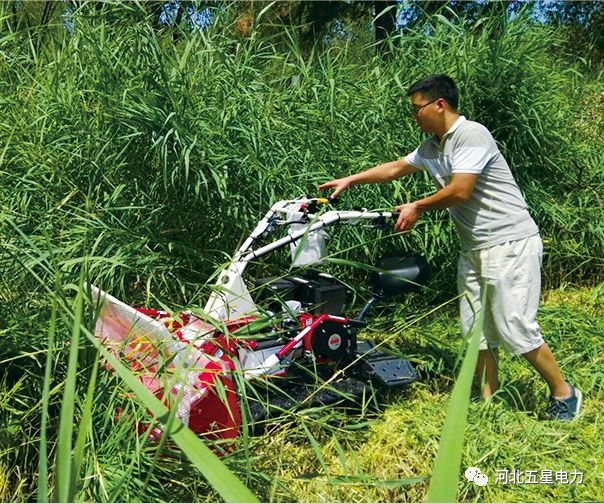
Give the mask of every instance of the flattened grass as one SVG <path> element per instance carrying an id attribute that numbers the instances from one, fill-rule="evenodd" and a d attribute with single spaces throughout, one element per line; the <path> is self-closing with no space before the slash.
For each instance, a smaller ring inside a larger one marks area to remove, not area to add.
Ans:
<path id="1" fill-rule="evenodd" d="M 601 290 L 566 288 L 545 292 L 539 320 L 545 336 L 560 361 L 567 378 L 583 391 L 585 399 L 581 416 L 576 422 L 563 423 L 546 420 L 547 387 L 522 359 L 502 356 L 502 388 L 492 403 L 471 403 L 456 500 L 474 502 L 555 502 L 604 501 L 604 446 L 602 442 L 604 415 L 603 357 L 600 349 L 604 343 L 604 323 Z M 366 427 L 346 437 L 323 430 L 319 436 L 322 457 L 320 462 L 312 446 L 298 431 L 277 430 L 268 438 L 266 448 L 257 455 L 259 464 L 256 469 L 266 471 L 289 488 L 291 495 L 275 491 L 274 500 L 370 502 L 422 501 L 426 498 L 427 478 L 431 473 L 455 373 L 453 366 L 461 341 L 442 327 L 457 323 L 456 311 L 452 308 L 441 312 L 408 329 L 401 347 L 408 356 L 414 347 L 422 351 L 414 356 L 419 362 L 421 380 L 399 395 L 389 395 L 390 402 L 381 413 L 374 415 Z M 583 472 L 583 484 L 534 484 L 520 485 L 495 483 L 498 470 Z M 462 471 L 471 466 L 479 467 L 490 479 L 484 489 L 466 481 Z M 419 477 L 421 481 L 404 484 L 405 480 Z M 444 366 L 436 365 L 447 354 Z"/>

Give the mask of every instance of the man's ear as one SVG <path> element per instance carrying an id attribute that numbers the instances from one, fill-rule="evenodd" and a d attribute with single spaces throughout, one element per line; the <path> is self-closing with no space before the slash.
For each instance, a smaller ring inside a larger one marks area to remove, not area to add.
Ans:
<path id="1" fill-rule="evenodd" d="M 435 101 L 438 108 L 438 112 L 444 112 L 446 109 L 447 103 L 445 99 L 444 98 L 440 98 Z"/>

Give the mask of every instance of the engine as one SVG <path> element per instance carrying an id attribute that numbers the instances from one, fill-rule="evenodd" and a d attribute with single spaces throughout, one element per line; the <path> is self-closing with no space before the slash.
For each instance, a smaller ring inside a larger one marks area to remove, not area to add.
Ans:
<path id="1" fill-rule="evenodd" d="M 352 300 L 352 291 L 343 283 L 331 275 L 320 272 L 311 272 L 304 276 L 292 276 L 284 278 L 270 277 L 260 279 L 255 281 L 256 302 L 274 312 L 278 313 L 286 309 L 284 305 L 287 301 L 298 301 L 303 311 L 316 315 L 327 313 L 334 315 L 342 315 Z"/>
<path id="2" fill-rule="evenodd" d="M 304 325 L 291 318 L 291 308 L 299 304 L 298 308 L 302 313 L 301 320 L 306 320 L 323 314 L 327 314 L 339 316 L 344 314 L 352 299 L 352 291 L 343 283 L 331 275 L 320 272 L 311 272 L 303 276 L 293 276 L 285 278 L 267 277 L 256 281 L 256 302 L 275 313 L 283 313 L 288 314 L 281 323 L 282 334 L 285 338 L 294 337 Z M 326 320 L 313 331 L 311 345 L 314 356 L 336 361 L 341 360 L 348 352 L 351 340 L 350 330 L 343 321 Z"/>

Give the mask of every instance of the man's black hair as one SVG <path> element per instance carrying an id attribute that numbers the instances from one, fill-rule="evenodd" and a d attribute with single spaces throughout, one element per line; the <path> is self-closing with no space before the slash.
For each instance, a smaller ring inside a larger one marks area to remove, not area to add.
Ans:
<path id="1" fill-rule="evenodd" d="M 442 98 L 455 110 L 457 110 L 459 98 L 459 94 L 455 83 L 452 78 L 444 74 L 438 74 L 429 76 L 418 81 L 411 86 L 407 92 L 407 96 L 411 96 L 415 93 L 419 92 L 426 98 L 429 100 L 435 100 Z"/>

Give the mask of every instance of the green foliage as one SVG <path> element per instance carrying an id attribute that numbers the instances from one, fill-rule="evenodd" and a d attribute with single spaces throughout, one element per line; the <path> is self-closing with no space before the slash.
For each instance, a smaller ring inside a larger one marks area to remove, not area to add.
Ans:
<path id="1" fill-rule="evenodd" d="M 452 502 L 456 500 L 458 476 L 464 444 L 464 437 L 458 434 L 464 432 L 467 424 L 468 408 L 479 350 L 480 340 L 484 324 L 484 311 L 481 312 L 468 337 L 466 354 L 463 360 L 459 374 L 451 394 L 447 414 L 439 443 L 439 450 L 437 454 L 426 498 L 428 502 Z M 487 294 L 486 289 L 480 302 L 485 303 Z"/>
<path id="2" fill-rule="evenodd" d="M 247 38 L 231 32 L 232 11 L 222 12 L 223 22 L 200 34 L 155 29 L 147 5 L 125 2 L 98 9 L 86 4 L 75 13 L 76 29 L 70 38 L 57 26 L 29 26 L 16 21 L 7 3 L 0 6 L 0 303 L 0 500 L 30 500 L 55 455 L 73 447 L 68 423 L 59 424 L 60 413 L 83 421 L 71 470 L 81 466 L 81 487 L 62 489 L 62 497 L 99 501 L 218 499 L 194 467 L 174 450 L 168 460 L 132 433 L 148 413 L 116 377 L 99 368 L 93 400 L 88 381 L 96 367 L 96 352 L 87 342 L 69 348 L 71 291 L 47 289 L 59 277 L 76 284 L 85 263 L 90 281 L 132 304 L 201 305 L 209 291 L 207 280 L 274 200 L 316 192 L 318 183 L 406 154 L 422 139 L 411 118 L 403 114 L 407 86 L 426 73 L 447 72 L 460 80 L 463 112 L 489 125 L 511 164 L 546 240 L 545 279 L 549 285 L 601 282 L 604 242 L 602 219 L 602 70 L 596 58 L 565 59 L 566 36 L 562 28 L 530 26 L 522 16 L 507 24 L 488 18 L 469 28 L 438 15 L 392 40 L 390 58 L 376 57 L 363 38 L 337 41 L 304 57 L 288 31 L 277 43 L 253 30 Z M 444 413 L 444 393 L 451 388 L 458 348 L 439 337 L 458 333 L 451 314 L 409 320 L 407 303 L 388 321 L 387 338 L 417 360 L 424 384 L 389 410 L 346 416 L 336 411 L 285 412 L 269 436 L 245 439 L 224 461 L 263 500 L 422 500 Z M 429 298 L 443 300 L 452 296 L 456 238 L 444 212 L 425 216 L 413 232 L 397 239 L 358 229 L 342 229 L 330 242 L 334 267 L 354 281 L 360 277 L 341 266 L 352 261 L 369 262 L 390 246 L 424 252 L 438 271 Z M 493 431 L 489 446 L 504 464 L 517 455 L 528 464 L 531 428 L 552 441 L 540 445 L 540 453 L 564 454 L 565 441 L 504 405 L 516 402 L 533 411 L 527 395 L 513 376 L 503 390 L 506 404 L 483 410 L 470 406 L 469 425 Z M 601 402 L 600 328 L 579 310 L 572 318 L 559 302 L 545 324 L 561 348 L 562 363 L 576 372 L 582 390 Z M 421 176 L 383 186 L 355 187 L 342 196 L 342 207 L 363 206 L 384 209 L 434 191 L 428 177 Z M 568 459 L 579 467 L 603 455 L 591 446 L 587 423 L 567 430 L 581 441 L 581 453 Z M 400 459 L 400 446 L 392 441 L 376 454 L 387 435 L 401 436 L 409 456 L 394 469 L 386 457 Z M 528 430 L 507 456 L 497 445 L 519 437 L 510 419 Z M 468 443 L 462 460 L 476 464 L 485 454 L 476 443 Z M 256 268 L 261 272 L 286 267 L 288 258 L 277 255 Z M 533 493 L 530 500 L 576 500 L 574 495 Z M 458 490 L 464 499 L 489 499 L 466 485 Z M 586 406 L 588 418 L 598 424 L 598 401 Z M 51 495 L 59 481 L 51 479 L 38 498 Z M 581 488 L 577 498 L 596 500 L 602 496 Z M 512 491 L 492 494 L 497 500 L 518 500 Z"/>
<path id="3" fill-rule="evenodd" d="M 393 53 L 387 63 L 351 45 L 333 48 L 304 60 L 294 44 L 286 52 L 255 36 L 243 42 L 218 26 L 209 32 L 184 35 L 177 43 L 154 29 L 135 4 L 109 5 L 96 17 L 83 8 L 73 38 L 51 31 L 52 39 L 39 51 L 28 43 L 27 33 L 4 31 L 0 79 L 4 112 L 0 126 L 3 215 L 12 215 L 32 240 L 46 232 L 63 252 L 62 271 L 75 273 L 85 250 L 91 251 L 93 281 L 121 297 L 153 293 L 188 302 L 208 291 L 199 292 L 205 280 L 273 201 L 302 193 L 315 194 L 319 182 L 407 154 L 422 139 L 411 118 L 402 114 L 407 86 L 425 73 L 446 71 L 459 79 L 463 97 L 462 111 L 490 126 L 514 169 L 545 238 L 551 240 L 545 266 L 547 283 L 576 279 L 599 280 L 596 265 L 601 265 L 603 232 L 597 216 L 601 214 L 601 153 L 597 145 L 603 120 L 595 104 L 602 98 L 593 62 L 573 64 L 553 58 L 551 51 L 564 43 L 552 27 L 529 27 L 520 19 L 505 27 L 492 19 L 469 31 L 438 16 L 417 31 L 407 31 L 393 42 Z M 401 246 L 424 251 L 446 276 L 452 273 L 456 240 L 443 212 L 427 216 Z M 420 176 L 380 187 L 355 188 L 343 196 L 343 205 L 386 208 L 434 190 L 428 178 Z M 359 259 L 376 256 L 380 243 L 350 253 L 346 258 Z M 351 236 L 345 232 L 333 242 L 334 249 L 343 248 Z M 115 23 L 120 13 L 130 24 Z M 12 282 L 16 290 L 28 280 Z M 10 16 L 4 15 L 3 22 L 10 29 Z M 369 237 L 356 234 L 356 243 Z"/>

